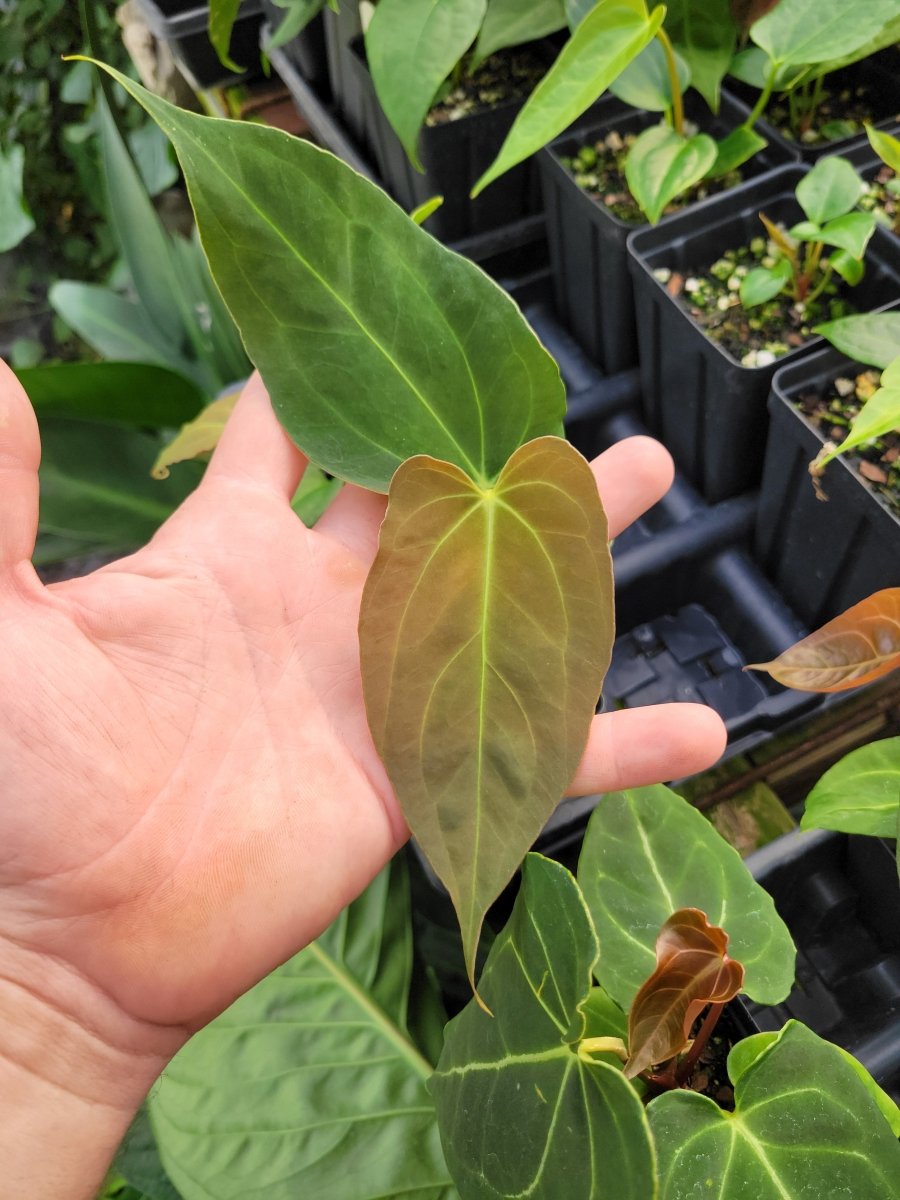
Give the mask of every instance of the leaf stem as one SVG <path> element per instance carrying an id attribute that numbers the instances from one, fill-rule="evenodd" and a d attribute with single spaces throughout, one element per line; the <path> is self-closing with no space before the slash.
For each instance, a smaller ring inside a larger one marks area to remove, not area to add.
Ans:
<path id="1" fill-rule="evenodd" d="M 662 46 L 665 56 L 669 78 L 672 101 L 672 127 L 679 136 L 684 136 L 684 119 L 683 102 L 674 51 L 670 39 L 661 26 L 657 32 L 656 37 Z"/>
<path id="2" fill-rule="evenodd" d="M 805 297 L 805 303 L 808 305 L 815 301 L 823 292 L 830 281 L 833 272 L 833 268 L 830 261 L 823 274 L 821 281 L 812 292 Z"/>
<path id="3" fill-rule="evenodd" d="M 675 1071 L 675 1078 L 678 1086 L 683 1085 L 689 1077 L 700 1056 L 703 1052 L 725 1006 L 724 1003 L 712 1003 L 693 1042 L 690 1051 L 678 1065 Z"/>
<path id="4" fill-rule="evenodd" d="M 762 90 L 756 104 L 743 123 L 743 128 L 750 130 L 763 113 L 772 95 L 778 68 L 778 64 L 772 61 Z"/>

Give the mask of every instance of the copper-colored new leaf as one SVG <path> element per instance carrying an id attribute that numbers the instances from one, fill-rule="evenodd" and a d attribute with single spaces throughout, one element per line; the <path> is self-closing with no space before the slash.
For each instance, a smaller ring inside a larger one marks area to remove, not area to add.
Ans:
<path id="1" fill-rule="evenodd" d="M 492 488 L 480 488 L 459 467 L 422 455 L 407 460 L 394 475 L 379 550 L 364 591 L 360 621 L 361 664 L 370 729 L 412 832 L 451 896 L 459 917 L 470 976 L 485 911 L 511 877 L 570 782 L 582 754 L 611 649 L 613 633 L 612 582 L 606 523 L 592 473 L 585 460 L 562 439 L 547 437 L 528 442 L 512 455 Z"/>
<path id="2" fill-rule="evenodd" d="M 900 667 L 900 587 L 881 590 L 855 605 L 785 651 L 772 662 L 748 665 L 747 669 L 767 671 L 777 681 L 794 689 L 819 692 L 838 692 L 873 681 Z"/>
<path id="3" fill-rule="evenodd" d="M 193 420 L 183 425 L 178 434 L 160 452 L 151 469 L 151 476 L 160 480 L 168 478 L 172 465 L 210 453 L 215 449 L 240 393 L 240 389 L 236 389 L 209 403 Z"/>
<path id="4" fill-rule="evenodd" d="M 727 954 L 728 935 L 719 927 L 710 925 L 705 914 L 696 908 L 685 908 L 677 911 L 664 923 L 656 943 L 657 967 L 635 996 L 629 1015 L 628 1041 L 630 1056 L 623 1073 L 630 1078 L 656 1063 L 666 1062 L 684 1048 L 694 1021 L 709 1003 L 725 1003 L 734 998 L 743 987 L 744 967 Z"/>

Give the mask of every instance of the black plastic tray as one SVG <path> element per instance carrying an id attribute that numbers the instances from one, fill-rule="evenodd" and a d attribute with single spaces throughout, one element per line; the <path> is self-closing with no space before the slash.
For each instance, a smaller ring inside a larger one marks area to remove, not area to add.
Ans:
<path id="1" fill-rule="evenodd" d="M 811 628 L 816 628 L 879 589 L 900 586 L 900 519 L 849 463 L 840 458 L 829 464 L 821 481 L 828 502 L 817 499 L 807 468 L 822 447 L 824 440 L 816 428 L 796 409 L 794 402 L 803 392 L 828 389 L 836 376 L 858 373 L 860 366 L 830 348 L 776 372 L 769 404 L 771 420 L 755 533 L 755 553 L 780 591 Z"/>
<path id="2" fill-rule="evenodd" d="M 597 365 L 609 375 L 638 363 L 638 346 L 632 286 L 626 244 L 629 234 L 646 226 L 622 221 L 580 188 L 560 158 L 573 156 L 581 146 L 614 130 L 623 134 L 635 133 L 659 122 L 660 114 L 635 109 L 613 96 L 603 98 L 591 111 L 591 119 L 553 142 L 537 155 L 542 184 L 557 313 Z M 724 94 L 718 116 L 713 117 L 698 95 L 690 91 L 686 98 L 686 115 L 706 132 L 720 138 L 741 123 L 748 111 L 739 100 Z M 741 169 L 749 180 L 797 157 L 778 146 L 765 148 Z"/>
<path id="3" fill-rule="evenodd" d="M 628 238 L 637 313 L 644 415 L 649 429 L 669 447 L 679 467 L 711 503 L 736 495 L 759 484 L 768 423 L 766 403 L 775 371 L 822 347 L 822 338 L 815 338 L 765 367 L 746 367 L 701 332 L 683 302 L 671 298 L 652 272 L 663 266 L 687 275 L 705 270 L 727 250 L 737 248 L 761 233 L 760 209 L 775 221 L 796 222 L 804 217 L 793 192 L 806 167 L 786 166 L 693 209 L 675 215 L 656 228 L 639 230 Z M 900 290 L 900 257 L 895 239 L 879 229 L 869 245 L 865 280 L 852 291 L 853 303 L 863 312 L 894 302 Z"/>
<path id="4" fill-rule="evenodd" d="M 203 90 L 234 81 L 238 77 L 222 66 L 210 42 L 207 30 L 209 5 L 171 0 L 138 0 L 140 11 L 150 31 L 159 40 L 167 43 L 180 70 L 195 90 Z M 260 0 L 243 0 L 233 27 L 230 50 L 232 60 L 246 69 L 247 74 L 259 70 L 259 31 L 262 20 Z"/>
<path id="5" fill-rule="evenodd" d="M 368 157 L 370 149 L 366 141 L 367 120 L 366 97 L 353 66 L 350 42 L 362 33 L 358 4 L 353 0 L 340 4 L 338 13 L 327 6 L 322 14 L 323 18 L 330 85 L 338 114 L 347 127 L 346 131 Z"/>

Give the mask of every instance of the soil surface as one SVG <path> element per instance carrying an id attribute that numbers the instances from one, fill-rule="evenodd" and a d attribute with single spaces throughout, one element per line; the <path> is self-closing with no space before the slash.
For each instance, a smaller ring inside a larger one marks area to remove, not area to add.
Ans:
<path id="1" fill-rule="evenodd" d="M 861 135 L 864 131 L 864 124 L 880 120 L 892 114 L 882 112 L 883 99 L 880 103 L 877 88 L 865 82 L 833 90 L 825 87 L 822 98 L 811 115 L 811 125 L 805 128 L 803 120 L 794 128 L 788 95 L 776 97 L 768 106 L 763 118 L 774 126 L 783 137 L 810 146 L 817 146 Z"/>
<path id="2" fill-rule="evenodd" d="M 809 391 L 798 398 L 797 407 L 817 428 L 825 440 L 840 444 L 846 437 L 850 423 L 880 384 L 880 371 L 871 368 L 855 376 L 837 377 L 827 392 Z M 895 431 L 847 454 L 844 460 L 862 476 L 896 514 L 900 517 L 900 431 Z M 822 491 L 828 495 L 828 474 L 834 464 L 827 466 L 819 481 Z"/>
<path id="3" fill-rule="evenodd" d="M 434 126 L 457 120 L 477 112 L 490 110 L 514 101 L 524 101 L 547 71 L 550 63 L 547 53 L 534 45 L 499 51 L 490 57 L 471 75 L 465 74 L 458 82 L 451 79 L 445 86 L 446 91 L 428 113 L 425 125 Z"/>
<path id="4" fill-rule="evenodd" d="M 673 298 L 678 298 L 710 339 L 720 345 L 742 365 L 750 367 L 767 366 L 813 337 L 813 326 L 855 312 L 853 304 L 841 295 L 841 280 L 831 280 L 821 295 L 811 303 L 796 303 L 791 296 L 782 294 L 765 303 L 746 310 L 741 305 L 739 291 L 742 279 L 753 267 L 773 267 L 779 255 L 774 243 L 760 235 L 748 245 L 728 252 L 706 269 L 683 275 L 666 268 L 657 269 L 654 274 Z"/>
<path id="5" fill-rule="evenodd" d="M 861 209 L 874 214 L 879 223 L 900 236 L 900 181 L 890 167 L 883 164 L 872 180 L 866 184 L 866 189 L 857 206 Z"/>
<path id="6" fill-rule="evenodd" d="M 618 219 L 629 224 L 640 225 L 647 223 L 647 219 L 631 195 L 625 176 L 625 162 L 629 151 L 639 135 L 638 132 L 623 134 L 611 130 L 603 138 L 583 144 L 573 156 L 560 156 L 561 163 L 572 175 L 577 185 Z M 741 170 L 735 170 L 718 179 L 702 181 L 674 200 L 664 211 L 664 215 L 675 213 L 690 204 L 727 190 L 743 182 Z"/>

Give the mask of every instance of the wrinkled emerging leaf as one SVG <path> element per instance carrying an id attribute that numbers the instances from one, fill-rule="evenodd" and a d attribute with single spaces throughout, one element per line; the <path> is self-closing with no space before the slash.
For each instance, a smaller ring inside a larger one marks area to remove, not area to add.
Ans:
<path id="1" fill-rule="evenodd" d="M 560 865 L 532 853 L 526 860 L 522 885 L 510 920 L 493 945 L 482 978 L 483 996 L 496 1015 L 490 1017 L 473 1002 L 447 1026 L 444 1050 L 431 1083 L 447 1162 L 464 1200 L 501 1200 L 510 1196 L 541 1200 L 647 1200 L 655 1193 L 653 1154 L 640 1099 L 617 1067 L 578 1054 L 579 1041 L 589 1033 L 600 1036 L 601 1028 L 586 1015 L 598 945 L 584 902 L 571 875 Z"/>
<path id="2" fill-rule="evenodd" d="M 200 457 L 210 453 L 215 449 L 240 393 L 240 388 L 218 398 L 205 407 L 199 415 L 183 426 L 178 435 L 161 450 L 151 469 L 151 475 L 158 480 L 169 478 L 171 465 Z"/>
<path id="3" fill-rule="evenodd" d="M 693 1023 L 707 1005 L 727 1003 L 741 991 L 744 977 L 743 965 L 727 955 L 728 935 L 723 929 L 709 924 L 704 913 L 694 907 L 676 911 L 664 924 L 656 941 L 657 967 L 635 996 L 629 1015 L 628 1037 L 629 1059 L 623 1072 L 628 1079 L 655 1064 L 670 1060 L 685 1047 Z"/>
<path id="4" fill-rule="evenodd" d="M 714 139 L 703 133 L 689 138 L 682 137 L 664 123 L 641 132 L 631 148 L 626 161 L 625 174 L 631 193 L 652 224 L 657 222 L 670 202 L 704 177 L 716 161 L 717 147 Z"/>
<path id="5" fill-rule="evenodd" d="M 819 828 L 890 838 L 895 836 L 900 806 L 900 736 L 873 742 L 849 753 L 827 771 L 815 785 L 807 798 L 801 828 Z"/>
<path id="6" fill-rule="evenodd" d="M 868 0 L 862 5 L 849 4 L 844 0 L 780 0 L 771 11 L 753 24 L 750 30 L 751 39 L 765 51 L 775 63 L 808 64 L 819 63 L 849 55 L 872 40 L 886 24 L 900 16 L 900 0 Z"/>
<path id="7" fill-rule="evenodd" d="M 858 314 L 833 320 L 816 326 L 814 332 L 823 336 L 842 353 L 859 362 L 884 369 L 896 358 L 900 357 L 900 312 L 874 313 Z"/>
<path id="8" fill-rule="evenodd" d="M 485 911 L 510 878 L 562 796 L 580 760 L 612 646 L 612 582 L 605 521 L 592 473 L 583 458 L 563 440 L 546 438 L 529 443 L 513 455 L 494 487 L 482 490 L 455 466 L 420 456 L 402 464 L 393 481 L 377 557 L 365 586 L 360 619 L 361 664 L 369 725 L 412 832 L 451 895 L 459 917 L 470 976 Z"/>
<path id="9" fill-rule="evenodd" d="M 700 1195 L 723 1200 L 738 1196 L 762 1200 L 797 1200 L 801 1197 L 847 1197 L 853 1200 L 887 1200 L 895 1194 L 900 1171 L 900 1146 L 865 1084 L 836 1048 L 792 1020 L 771 1044 L 735 1079 L 735 1113 L 724 1112 L 710 1098 L 684 1090 L 671 1091 L 651 1102 L 648 1111 L 659 1158 L 660 1200 L 692 1200 Z"/>
<path id="10" fill-rule="evenodd" d="M 837 692 L 871 682 L 900 666 L 900 587 L 880 591 L 853 606 L 785 651 L 776 659 L 768 663 L 750 664 L 744 669 L 763 670 L 785 686 L 800 690 L 820 692 Z"/>

